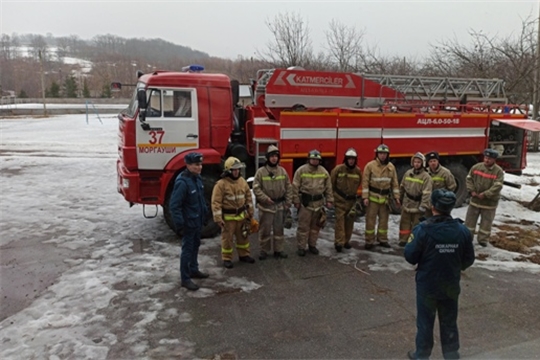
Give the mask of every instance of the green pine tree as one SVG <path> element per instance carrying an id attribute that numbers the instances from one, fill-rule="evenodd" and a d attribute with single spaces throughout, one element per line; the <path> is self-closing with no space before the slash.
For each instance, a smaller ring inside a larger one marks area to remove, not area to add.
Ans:
<path id="1" fill-rule="evenodd" d="M 65 81 L 64 86 L 65 84 L 65 96 L 69 98 L 76 98 L 78 89 L 76 81 L 74 77 L 73 76 L 69 76 Z"/>
<path id="2" fill-rule="evenodd" d="M 111 98 L 112 96 L 111 88 L 109 83 L 105 83 L 107 84 L 103 85 L 101 97 L 104 98 Z"/>
<path id="3" fill-rule="evenodd" d="M 18 97 L 21 98 L 28 98 L 28 96 L 26 92 L 24 91 L 26 90 L 22 90 L 21 88 L 21 90 Z"/>
<path id="4" fill-rule="evenodd" d="M 83 97 L 86 98 L 90 98 L 90 93 L 87 82 L 86 78 L 85 77 L 83 84 Z"/>
<path id="5" fill-rule="evenodd" d="M 50 88 L 46 90 L 46 97 L 59 98 L 60 96 L 60 87 L 54 80 L 51 84 Z"/>

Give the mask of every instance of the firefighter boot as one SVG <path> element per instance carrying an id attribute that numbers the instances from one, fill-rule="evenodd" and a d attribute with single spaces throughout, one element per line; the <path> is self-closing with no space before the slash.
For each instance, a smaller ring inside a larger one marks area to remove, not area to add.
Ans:
<path id="1" fill-rule="evenodd" d="M 181 287 L 183 287 L 191 291 L 195 291 L 199 289 L 199 286 L 198 286 L 190 280 L 186 281 L 182 281 L 181 283 Z"/>
<path id="2" fill-rule="evenodd" d="M 232 262 L 233 261 L 228 260 L 224 260 L 226 261 L 223 261 L 223 266 L 228 269 L 234 268 L 232 267 L 234 266 Z"/>
<path id="3" fill-rule="evenodd" d="M 244 256 L 239 257 L 239 261 L 248 263 L 252 264 L 255 263 L 255 259 L 254 259 L 248 255 Z"/>
<path id="4" fill-rule="evenodd" d="M 343 248 L 342 245 L 339 244 L 335 244 L 335 250 L 339 253 L 340 251 L 341 253 Z"/>
<path id="5" fill-rule="evenodd" d="M 298 249 L 297 251 L 297 255 L 301 257 L 304 257 L 306 254 L 306 250 L 304 249 Z"/>
<path id="6" fill-rule="evenodd" d="M 310 246 L 308 247 L 310 252 L 315 255 L 318 255 L 319 254 L 319 250 L 314 246 Z"/>
<path id="7" fill-rule="evenodd" d="M 259 260 L 263 260 L 267 259 L 267 253 L 263 251 L 261 251 L 259 255 Z"/>
<path id="8" fill-rule="evenodd" d="M 345 243 L 343 247 L 346 249 L 351 249 L 352 246 L 351 245 L 348 241 L 347 243 Z"/>

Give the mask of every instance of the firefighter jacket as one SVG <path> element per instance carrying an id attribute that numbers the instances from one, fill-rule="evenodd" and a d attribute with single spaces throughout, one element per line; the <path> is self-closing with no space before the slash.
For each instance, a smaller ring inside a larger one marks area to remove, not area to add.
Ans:
<path id="1" fill-rule="evenodd" d="M 433 171 L 428 166 L 427 170 L 432 180 L 432 190 L 440 189 L 444 189 L 449 190 L 454 192 L 457 186 L 453 174 L 445 167 L 439 165 L 435 171 Z"/>
<path id="2" fill-rule="evenodd" d="M 414 265 L 418 264 L 416 273 L 417 293 L 426 296 L 433 297 L 437 299 L 457 299 L 460 292 L 460 280 L 461 272 L 472 265 L 475 259 L 475 254 L 470 231 L 463 225 L 461 220 L 444 215 L 437 215 L 426 220 L 415 227 L 404 250 L 404 254 L 406 261 Z"/>
<path id="3" fill-rule="evenodd" d="M 325 201 L 328 202 L 333 203 L 334 201 L 330 176 L 326 169 L 320 165 L 315 167 L 309 164 L 305 164 L 298 168 L 293 177 L 292 190 L 292 199 L 294 204 L 302 203 L 307 208 L 314 211 L 318 211 L 323 206 Z"/>
<path id="4" fill-rule="evenodd" d="M 186 228 L 190 229 L 203 227 L 207 217 L 208 211 L 204 195 L 204 188 L 201 176 L 193 173 L 186 169 L 178 175 L 175 181 L 174 188 L 169 201 L 170 212 L 177 230 Z"/>
<path id="5" fill-rule="evenodd" d="M 290 206 L 292 203 L 292 188 L 289 177 L 284 168 L 278 165 L 273 168 L 267 165 L 258 169 L 255 175 L 253 185 L 253 190 L 256 200 L 258 209 L 264 212 L 274 213 L 279 210 L 283 210 L 285 205 Z M 275 204 L 269 204 L 267 200 L 271 199 Z"/>
<path id="6" fill-rule="evenodd" d="M 243 220 L 246 216 L 253 218 L 254 212 L 251 191 L 248 184 L 244 178 L 240 177 L 238 179 L 234 180 L 228 176 L 225 176 L 216 183 L 213 190 L 211 202 L 211 206 L 213 214 L 213 218 L 215 222 L 219 223 L 223 221 L 238 220 Z"/>
<path id="7" fill-rule="evenodd" d="M 358 188 L 361 186 L 362 175 L 360 169 L 356 166 L 351 169 L 345 164 L 340 164 L 333 169 L 331 173 L 331 180 L 333 192 L 336 200 L 347 201 L 356 200 Z"/>
<path id="8" fill-rule="evenodd" d="M 379 204 L 383 204 L 387 202 L 388 197 L 392 194 L 394 198 L 399 199 L 400 193 L 396 170 L 392 163 L 382 164 L 379 159 L 374 159 L 365 165 L 362 181 L 362 198 Z"/>
<path id="9" fill-rule="evenodd" d="M 496 164 L 488 168 L 482 161 L 472 167 L 469 172 L 466 179 L 467 189 L 470 193 L 475 192 L 478 194 L 484 194 L 484 198 L 472 197 L 469 204 L 479 208 L 490 209 L 494 209 L 497 207 L 503 185 L 504 177 L 504 173 L 500 166 Z"/>
<path id="10" fill-rule="evenodd" d="M 418 213 L 423 212 L 430 208 L 430 198 L 432 190 L 432 180 L 428 173 L 422 168 L 418 170 L 412 168 L 405 172 L 400 185 L 400 195 L 402 199 L 402 207 L 405 212 L 412 213 Z M 418 208 L 424 208 L 421 210 Z"/>

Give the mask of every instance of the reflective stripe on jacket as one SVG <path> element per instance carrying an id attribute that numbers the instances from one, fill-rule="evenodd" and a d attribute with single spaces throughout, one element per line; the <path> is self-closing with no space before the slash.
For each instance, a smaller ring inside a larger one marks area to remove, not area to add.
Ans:
<path id="1" fill-rule="evenodd" d="M 257 206 L 261 211 L 273 213 L 284 208 L 285 204 L 289 206 L 292 204 L 292 186 L 288 175 L 285 169 L 278 165 L 275 167 L 265 166 L 258 169 L 255 175 L 253 185 L 253 192 L 256 198 Z M 275 203 L 274 205 L 268 204 L 268 199 L 273 199 Z M 275 201 L 279 199 L 281 201 Z"/>
<path id="2" fill-rule="evenodd" d="M 241 177 L 235 180 L 234 180 L 227 176 L 221 179 L 215 184 L 212 195 L 211 205 L 214 221 L 219 223 L 223 220 L 240 220 L 244 219 L 246 211 L 251 218 L 254 214 L 251 191 L 245 179 Z M 226 209 L 229 210 L 240 209 L 245 206 L 246 210 L 239 211 L 239 214 L 227 214 L 222 210 Z"/>
<path id="3" fill-rule="evenodd" d="M 302 203 L 301 193 L 312 195 L 323 195 L 324 199 L 311 202 L 308 208 L 312 210 L 317 210 L 322 207 L 325 201 L 333 203 L 334 201 L 330 176 L 326 169 L 320 165 L 315 167 L 309 164 L 305 164 L 298 168 L 293 177 L 292 190 L 292 199 L 294 204 Z"/>
<path id="4" fill-rule="evenodd" d="M 466 180 L 468 193 L 476 192 L 478 194 L 484 194 L 484 199 L 480 199 L 477 197 L 472 197 L 469 204 L 480 208 L 493 209 L 497 207 L 503 185 L 504 177 L 504 173 L 501 167 L 496 164 L 489 168 L 482 162 L 473 166 L 469 172 Z"/>
<path id="5" fill-rule="evenodd" d="M 409 213 L 417 213 L 421 212 L 418 207 L 422 207 L 426 210 L 430 208 L 430 198 L 432 190 L 432 180 L 428 173 L 423 168 L 418 171 L 412 169 L 408 170 L 404 175 L 400 185 L 400 192 L 402 200 L 402 206 L 403 210 Z"/>
<path id="6" fill-rule="evenodd" d="M 362 183 L 362 198 L 370 200 L 380 204 L 385 203 L 388 197 L 391 194 L 394 198 L 399 199 L 400 193 L 396 170 L 393 164 L 389 162 L 385 165 L 381 163 L 377 158 L 367 163 L 364 169 Z M 375 192 L 369 190 L 370 186 L 377 189 L 389 191 L 389 195 L 385 195 L 378 194 Z"/>
<path id="7" fill-rule="evenodd" d="M 333 189 L 334 195 L 335 200 L 350 201 L 355 200 L 353 199 L 345 200 L 340 192 L 348 196 L 356 196 L 362 180 L 362 174 L 360 170 L 357 166 L 351 169 L 345 164 L 340 164 L 335 167 L 331 172 L 331 181 Z"/>
<path id="8" fill-rule="evenodd" d="M 431 177 L 433 182 L 432 186 L 432 190 L 440 189 L 444 189 L 452 191 L 456 191 L 455 190 L 457 186 L 453 175 L 450 170 L 446 168 L 441 165 L 439 165 L 437 169 L 433 172 L 428 166 L 428 172 Z"/>

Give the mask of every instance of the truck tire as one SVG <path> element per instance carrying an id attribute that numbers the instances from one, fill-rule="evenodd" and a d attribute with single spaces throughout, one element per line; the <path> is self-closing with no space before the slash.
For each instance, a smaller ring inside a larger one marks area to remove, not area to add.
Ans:
<path id="1" fill-rule="evenodd" d="M 210 207 L 211 199 L 213 188 L 218 178 L 217 176 L 202 174 L 203 185 L 205 190 L 205 198 L 209 211 L 206 224 L 203 228 L 201 234 L 201 238 L 211 238 L 216 236 L 220 231 L 219 225 L 214 222 Z M 183 235 L 181 230 L 177 231 L 170 213 L 169 204 L 170 197 L 172 193 L 173 186 L 171 186 L 167 192 L 166 198 L 163 207 L 163 211 L 165 220 L 167 224 L 177 235 L 181 237 Z M 176 177 L 171 181 L 171 184 L 174 184 Z"/>
<path id="2" fill-rule="evenodd" d="M 456 162 L 452 162 L 447 167 L 451 172 L 454 176 L 457 186 L 455 192 L 457 200 L 455 207 L 461 207 L 464 203 L 468 196 L 468 193 L 466 185 L 466 180 L 468 173 L 467 168 L 463 164 Z"/>

